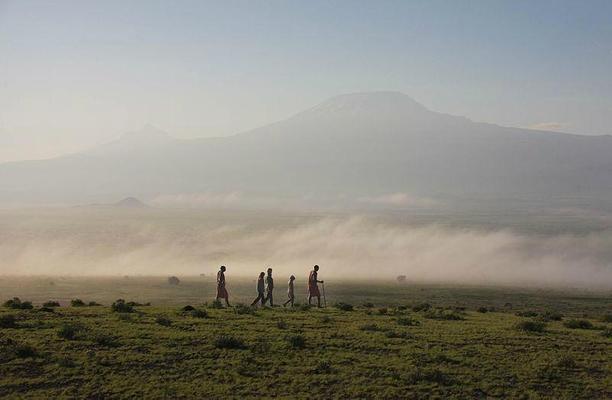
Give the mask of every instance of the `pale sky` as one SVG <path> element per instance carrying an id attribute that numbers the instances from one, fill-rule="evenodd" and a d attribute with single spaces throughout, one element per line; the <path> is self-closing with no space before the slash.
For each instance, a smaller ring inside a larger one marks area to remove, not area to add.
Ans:
<path id="1" fill-rule="evenodd" d="M 406 93 L 432 110 L 466 116 L 477 121 L 586 134 L 612 134 L 612 1 L 516 1 L 285 1 L 58 1 L 0 0 L 0 161 L 48 157 L 79 150 L 115 139 L 123 133 L 151 123 L 177 137 L 228 135 L 279 120 L 338 94 L 361 91 L 395 90 Z"/>

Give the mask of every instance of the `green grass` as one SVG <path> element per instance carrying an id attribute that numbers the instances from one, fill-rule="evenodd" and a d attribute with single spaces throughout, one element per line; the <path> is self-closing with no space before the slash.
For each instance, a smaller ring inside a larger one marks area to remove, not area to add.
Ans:
<path id="1" fill-rule="evenodd" d="M 544 332 L 536 333 L 515 329 L 525 319 L 510 312 L 490 312 L 464 311 L 462 320 L 428 319 L 428 311 L 414 312 L 409 309 L 399 318 L 392 314 L 367 313 L 368 307 L 355 307 L 352 312 L 333 308 L 304 311 L 279 308 L 258 310 L 255 314 L 237 313 L 232 309 L 196 308 L 207 312 L 207 318 L 197 318 L 175 306 L 134 307 L 133 314 L 114 313 L 109 304 L 103 307 L 60 307 L 53 313 L 2 308 L 0 316 L 15 315 L 15 326 L 0 329 L 0 397 L 63 398 L 79 397 L 146 398 L 244 398 L 257 396 L 295 398 L 471 398 L 479 396 L 506 398 L 605 398 L 611 395 L 612 363 L 609 356 L 612 342 L 596 330 L 578 330 L 565 327 L 562 321 L 549 321 Z"/>

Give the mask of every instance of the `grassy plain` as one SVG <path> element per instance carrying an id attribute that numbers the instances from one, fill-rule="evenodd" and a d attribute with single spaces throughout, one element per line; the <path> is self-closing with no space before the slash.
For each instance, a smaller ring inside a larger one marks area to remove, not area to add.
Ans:
<path id="1" fill-rule="evenodd" d="M 3 300 L 14 296 L 33 301 L 33 309 L 0 308 L 0 396 L 8 398 L 243 398 L 255 397 L 306 398 L 504 398 L 604 399 L 612 396 L 612 346 L 610 313 L 612 298 L 609 293 L 484 287 L 455 287 L 440 285 L 401 285 L 388 281 L 366 286 L 361 282 L 327 283 L 328 309 L 250 309 L 246 307 L 216 309 L 211 302 L 215 285 L 209 277 L 184 278 L 178 286 L 168 285 L 164 278 L 1 278 L 0 285 Z M 233 280 L 229 285 L 234 302 L 249 303 L 254 291 L 252 280 Z M 152 305 L 133 307 L 133 312 L 113 312 L 110 305 L 118 298 Z M 71 307 L 70 299 L 99 302 L 99 306 Z M 41 310 L 42 302 L 58 301 L 61 306 Z M 352 304 L 353 310 L 332 307 L 336 303 Z M 182 310 L 188 304 L 206 313 Z M 277 299 L 283 298 L 283 289 L 279 287 Z"/>

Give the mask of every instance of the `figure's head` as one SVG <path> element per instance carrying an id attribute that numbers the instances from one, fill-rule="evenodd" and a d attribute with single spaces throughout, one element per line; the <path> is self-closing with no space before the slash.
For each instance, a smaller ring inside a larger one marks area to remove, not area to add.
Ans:
<path id="1" fill-rule="evenodd" d="M 223 273 L 224 272 L 226 271 L 226 267 L 225 266 L 221 266 L 220 269 Z"/>
<path id="2" fill-rule="evenodd" d="M 267 271 L 268 275 L 271 275 L 272 273 L 272 268 L 268 268 Z"/>
<path id="3" fill-rule="evenodd" d="M 294 281 L 296 279 L 294 275 L 291 275 L 289 279 L 291 280 L 289 281 Z"/>
<path id="4" fill-rule="evenodd" d="M 265 274 L 262 270 L 262 272 L 260 272 L 259 277 L 262 278 L 266 275 Z"/>
<path id="5" fill-rule="evenodd" d="M 315 271 L 318 271 L 319 270 L 319 266 L 317 265 L 315 265 L 314 268 Z"/>

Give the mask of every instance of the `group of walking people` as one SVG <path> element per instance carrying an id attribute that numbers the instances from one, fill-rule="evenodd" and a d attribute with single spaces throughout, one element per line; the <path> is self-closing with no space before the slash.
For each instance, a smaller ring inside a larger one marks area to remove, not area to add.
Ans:
<path id="1" fill-rule="evenodd" d="M 273 301 L 274 280 L 272 275 L 273 271 L 272 268 L 268 268 L 266 273 L 262 271 L 259 275 L 257 282 L 257 298 L 252 302 L 251 306 L 255 306 L 259 303 L 264 307 L 268 301 L 270 306 L 274 306 Z M 317 298 L 317 307 L 321 307 L 321 295 L 318 284 L 323 284 L 323 280 L 318 280 L 319 265 L 315 265 L 310 272 L 308 279 L 308 304 L 312 306 L 312 299 Z M 216 300 L 223 299 L 228 307 L 230 307 L 228 290 L 226 289 L 225 266 L 221 266 L 217 274 L 217 291 Z M 294 284 L 296 279 L 294 275 L 291 275 L 288 282 L 288 287 L 287 294 L 288 300 L 282 304 L 285 308 L 287 305 L 294 306 L 295 296 Z"/>

